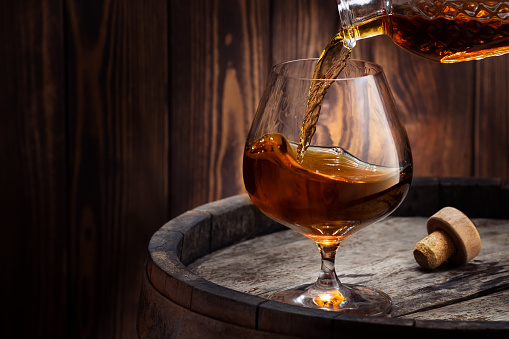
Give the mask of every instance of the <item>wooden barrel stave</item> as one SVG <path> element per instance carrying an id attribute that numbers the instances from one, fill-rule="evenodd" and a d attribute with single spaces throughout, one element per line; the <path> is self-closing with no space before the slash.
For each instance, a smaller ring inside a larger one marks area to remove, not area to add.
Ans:
<path id="1" fill-rule="evenodd" d="M 279 335 L 237 325 L 206 316 L 173 302 L 159 292 L 150 282 L 147 276 L 144 276 L 141 291 L 137 326 L 139 338 L 251 338 L 256 339 L 260 338 L 279 339 L 292 338 L 288 336 Z"/>
<path id="2" fill-rule="evenodd" d="M 401 205 L 393 214 L 395 216 L 424 216 L 429 217 L 441 208 L 448 206 L 454 207 L 464 212 L 471 218 L 496 218 L 509 219 L 509 182 L 504 182 L 497 178 L 453 177 L 454 178 L 422 177 L 418 177 L 413 179 L 411 187 L 407 196 Z"/>

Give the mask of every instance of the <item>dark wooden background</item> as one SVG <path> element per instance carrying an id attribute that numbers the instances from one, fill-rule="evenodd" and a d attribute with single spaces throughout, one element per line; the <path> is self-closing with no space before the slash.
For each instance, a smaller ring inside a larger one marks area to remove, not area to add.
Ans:
<path id="1" fill-rule="evenodd" d="M 1 300 L 0 331 L 5 337 L 78 338 L 136 338 L 135 323 L 141 277 L 150 236 L 168 219 L 203 203 L 242 192 L 241 159 L 244 140 L 272 64 L 291 59 L 317 56 L 338 28 L 335 0 L 201 0 L 171 1 L 23 0 L 0 2 L 0 150 Z M 468 176 L 509 178 L 509 56 L 453 65 L 442 65 L 415 57 L 393 45 L 387 36 L 359 42 L 353 56 L 374 61 L 383 66 L 411 140 L 416 176 Z"/>

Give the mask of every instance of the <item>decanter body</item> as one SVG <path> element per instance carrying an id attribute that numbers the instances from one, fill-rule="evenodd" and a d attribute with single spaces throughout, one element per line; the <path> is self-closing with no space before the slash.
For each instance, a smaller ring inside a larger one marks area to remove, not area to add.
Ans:
<path id="1" fill-rule="evenodd" d="M 345 45 L 351 48 L 355 46 L 357 40 L 384 34 L 390 36 L 397 45 L 419 56 L 444 63 L 451 63 L 478 59 L 503 54 L 509 52 L 509 1 L 487 0 L 466 1 L 446 0 L 338 0 L 338 8 L 342 26 L 340 33 L 343 37 Z"/>

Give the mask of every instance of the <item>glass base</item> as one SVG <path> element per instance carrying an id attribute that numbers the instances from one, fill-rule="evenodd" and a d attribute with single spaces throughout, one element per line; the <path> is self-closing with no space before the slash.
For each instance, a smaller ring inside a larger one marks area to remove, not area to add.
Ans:
<path id="1" fill-rule="evenodd" d="M 375 289 L 363 286 L 346 284 L 342 284 L 336 289 L 318 289 L 314 283 L 310 285 L 304 285 L 282 291 L 276 292 L 269 296 L 269 299 L 283 303 L 317 309 L 360 315 L 379 316 L 387 315 L 390 311 L 392 306 L 391 298 L 385 293 Z"/>

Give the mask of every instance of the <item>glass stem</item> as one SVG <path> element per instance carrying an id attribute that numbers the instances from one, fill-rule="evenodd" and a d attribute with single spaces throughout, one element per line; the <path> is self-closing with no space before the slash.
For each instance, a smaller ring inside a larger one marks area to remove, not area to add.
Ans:
<path id="1" fill-rule="evenodd" d="M 340 242 L 330 242 L 325 243 L 317 243 L 321 256 L 321 270 L 320 274 L 316 283 L 316 287 L 324 290 L 337 289 L 341 284 L 336 274 L 335 267 L 335 259 L 337 251 L 340 245 Z"/>

